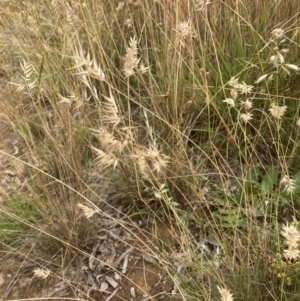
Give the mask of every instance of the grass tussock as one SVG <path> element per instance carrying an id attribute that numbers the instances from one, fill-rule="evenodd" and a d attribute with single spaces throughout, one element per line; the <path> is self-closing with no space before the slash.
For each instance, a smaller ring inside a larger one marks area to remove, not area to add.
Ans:
<path id="1" fill-rule="evenodd" d="M 6 249 L 15 250 L 35 263 L 34 276 L 46 280 L 53 277 L 70 284 L 74 297 L 98 300 L 97 294 L 79 285 L 81 280 L 55 272 L 59 268 L 69 271 L 76 270 L 85 256 L 89 257 L 89 267 L 81 271 L 92 270 L 96 264 L 110 266 L 110 272 L 119 273 L 121 268 L 130 287 L 136 286 L 148 299 L 155 300 L 157 292 L 149 293 L 126 273 L 128 257 L 133 250 L 144 253 L 159 266 L 159 270 L 170 283 L 170 289 L 163 295 L 165 299 L 198 300 L 297 300 L 299 296 L 299 198 L 300 164 L 299 139 L 300 114 L 299 109 L 299 1 L 252 1 L 163 0 L 151 1 L 21 1 L 6 1 L 0 9 L 0 127 L 1 131 L 0 154 L 1 168 L 0 239 Z M 123 268 L 96 255 L 97 239 L 122 253 L 116 261 Z M 104 280 L 114 287 L 117 277 Z M 131 288 L 130 295 L 121 298 L 139 298 Z M 101 283 L 96 291 L 103 294 L 105 285 Z M 118 300 L 117 290 L 111 294 L 111 300 Z"/>

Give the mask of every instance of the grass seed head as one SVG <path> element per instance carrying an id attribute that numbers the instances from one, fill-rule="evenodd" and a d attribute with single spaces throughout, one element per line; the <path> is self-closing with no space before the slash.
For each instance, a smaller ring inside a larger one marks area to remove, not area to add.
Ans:
<path id="1" fill-rule="evenodd" d="M 284 37 L 284 33 L 285 33 L 283 29 L 279 28 L 277 28 L 273 30 L 272 29 L 271 36 L 276 39 L 280 39 Z"/>
<path id="2" fill-rule="evenodd" d="M 237 90 L 234 88 L 230 90 L 230 94 L 232 99 L 235 100 L 237 100 L 239 94 Z"/>
<path id="3" fill-rule="evenodd" d="M 180 44 L 183 47 L 185 47 L 185 45 L 184 41 L 188 41 L 188 39 L 191 39 L 193 35 L 192 32 L 192 27 L 189 21 L 185 21 L 180 23 L 179 23 L 176 28 L 177 29 L 174 29 L 176 33 L 176 39 Z"/>
<path id="4" fill-rule="evenodd" d="M 274 105 L 273 107 L 269 109 L 270 112 L 273 117 L 277 119 L 281 119 L 282 115 L 283 116 L 287 109 L 287 106 L 278 106 Z"/>
<path id="5" fill-rule="evenodd" d="M 98 213 L 98 210 L 95 210 L 80 203 L 76 205 L 83 211 L 83 213 L 86 217 L 87 218 L 89 219 L 90 218 L 96 213 Z"/>
<path id="6" fill-rule="evenodd" d="M 231 107 L 235 107 L 235 104 L 234 99 L 230 98 L 226 98 L 226 99 L 222 101 L 225 103 L 226 103 Z"/>
<path id="7" fill-rule="evenodd" d="M 238 84 L 234 85 L 234 88 L 238 90 L 241 94 L 247 94 L 245 95 L 251 94 L 254 87 L 252 85 L 248 85 L 244 82 L 240 83 L 242 84 Z"/>
<path id="8" fill-rule="evenodd" d="M 129 46 L 126 51 L 126 54 L 124 58 L 124 64 L 123 71 L 125 75 L 126 78 L 135 74 L 135 69 L 137 69 L 139 61 L 138 56 L 137 58 L 138 52 L 138 48 L 137 46 L 138 42 L 135 36 L 134 38 L 130 38 L 129 45 Z"/>
<path id="9" fill-rule="evenodd" d="M 240 116 L 240 118 L 245 124 L 249 122 L 252 118 L 252 114 L 248 112 L 246 113 L 242 113 Z"/>
<path id="10" fill-rule="evenodd" d="M 232 76 L 227 84 L 232 87 L 236 87 L 234 86 L 238 85 L 238 79 L 234 76 L 233 78 Z"/>
<path id="11" fill-rule="evenodd" d="M 94 152 L 95 152 L 96 156 L 96 163 L 100 168 L 104 168 L 104 169 L 110 166 L 113 166 L 114 170 L 116 168 L 118 164 L 118 160 L 116 156 L 113 153 L 109 152 L 105 152 L 101 150 L 94 147 L 91 147 Z"/>
<path id="12" fill-rule="evenodd" d="M 150 69 L 150 66 L 148 66 L 146 67 L 142 62 L 139 67 L 139 70 L 141 74 L 147 73 Z"/>
<path id="13" fill-rule="evenodd" d="M 50 274 L 50 270 L 47 269 L 37 268 L 33 270 L 35 276 L 37 276 L 39 278 L 46 279 Z"/>
<path id="14" fill-rule="evenodd" d="M 248 98 L 246 101 L 242 101 L 241 103 L 243 106 L 245 110 L 245 111 L 249 111 L 252 107 L 253 105 L 252 100 L 251 102 Z"/>
<path id="15" fill-rule="evenodd" d="M 295 186 L 294 180 L 290 179 L 290 177 L 286 175 L 281 179 L 281 180 L 279 184 L 280 189 L 283 190 L 284 190 L 291 194 L 294 190 Z"/>
<path id="16" fill-rule="evenodd" d="M 296 249 L 287 249 L 283 251 L 283 255 L 286 260 L 290 260 L 291 262 L 291 260 L 296 261 L 298 258 L 300 254 L 300 251 Z"/>
<path id="17" fill-rule="evenodd" d="M 210 0 L 196 0 L 196 9 L 194 10 L 199 11 L 201 11 L 205 9 L 208 5 L 212 3 Z"/>
<path id="18" fill-rule="evenodd" d="M 189 21 L 185 21 L 180 23 L 179 24 L 176 31 L 177 34 L 179 39 L 182 40 L 183 40 L 187 37 L 193 36 L 192 35 L 192 28 Z"/>
<path id="19" fill-rule="evenodd" d="M 285 243 L 288 245 L 289 249 L 298 247 L 298 246 L 300 239 L 300 234 L 297 228 L 293 225 L 289 225 L 287 224 L 282 227 L 281 235 L 285 238 Z"/>
<path id="20" fill-rule="evenodd" d="M 229 290 L 226 288 L 220 288 L 218 285 L 218 289 L 221 295 L 221 301 L 233 301 L 233 294 L 231 294 Z"/>

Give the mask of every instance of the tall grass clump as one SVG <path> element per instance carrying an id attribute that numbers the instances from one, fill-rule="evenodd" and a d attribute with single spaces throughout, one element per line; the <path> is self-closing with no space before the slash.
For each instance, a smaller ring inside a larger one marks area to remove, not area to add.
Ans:
<path id="1" fill-rule="evenodd" d="M 17 162 L 24 167 L 21 172 L 1 170 L 4 176 L 1 203 L 0 228 L 16 227 L 22 229 L 24 239 L 17 240 L 23 255 L 64 268 L 72 266 L 74 260 L 86 255 L 104 227 L 112 222 L 126 231 L 137 241 L 138 249 L 146 249 L 149 256 L 155 259 L 172 285 L 167 297 L 187 300 L 298 300 L 299 218 L 300 177 L 299 128 L 300 124 L 299 99 L 299 1 L 252 1 L 163 0 L 151 1 L 49 1 L 39 2 L 27 0 L 19 4 L 9 0 L 0 10 L 1 19 L 0 28 L 1 53 L 0 64 L 0 118 L 6 130 L 0 145 L 0 158 L 12 166 Z M 13 233 L 2 240 L 6 248 L 11 248 L 15 237 Z M 34 273 L 41 278 L 48 278 L 50 272 L 39 268 Z M 35 251 L 25 237 L 37 237 Z M 11 135 L 18 144 L 18 153 L 14 143 L 5 143 Z M 18 185 L 12 190 L 7 187 L 16 180 Z M 16 209 L 25 206 L 25 214 Z"/>

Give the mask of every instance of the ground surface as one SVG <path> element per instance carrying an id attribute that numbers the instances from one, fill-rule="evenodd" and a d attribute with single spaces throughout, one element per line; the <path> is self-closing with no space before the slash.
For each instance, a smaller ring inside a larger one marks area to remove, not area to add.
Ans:
<path id="1" fill-rule="evenodd" d="M 142 256 L 140 252 L 133 249 L 128 259 L 128 265 L 124 274 L 118 268 L 116 273 L 108 269 L 106 273 L 96 272 L 100 265 L 94 264 L 94 271 L 84 264 L 81 266 L 69 268 L 68 271 L 57 268 L 49 267 L 55 274 L 51 275 L 45 279 L 41 279 L 34 276 L 33 269 L 38 266 L 29 259 L 25 259 L 20 256 L 15 254 L 5 255 L 1 261 L 0 284 L 0 300 L 7 300 L 29 299 L 40 298 L 44 301 L 55 297 L 68 298 L 79 298 L 76 300 L 110 300 L 114 301 L 121 300 L 168 300 L 172 287 L 171 283 L 166 280 L 158 266 L 149 262 L 149 259 Z"/>

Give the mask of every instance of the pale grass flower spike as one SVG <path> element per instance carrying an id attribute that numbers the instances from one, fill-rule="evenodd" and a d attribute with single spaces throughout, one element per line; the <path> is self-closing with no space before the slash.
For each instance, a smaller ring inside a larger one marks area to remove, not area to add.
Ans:
<path id="1" fill-rule="evenodd" d="M 252 93 L 252 91 L 254 87 L 252 85 L 248 85 L 244 82 L 241 83 L 243 84 L 238 84 L 234 85 L 234 88 L 238 90 L 240 90 L 238 91 L 242 94 L 246 94 L 247 95 L 251 93 Z"/>
<path id="2" fill-rule="evenodd" d="M 300 234 L 297 228 L 293 225 L 291 225 L 287 224 L 282 227 L 281 235 L 285 238 L 285 243 L 290 247 L 297 248 L 300 240 Z"/>
<path id="3" fill-rule="evenodd" d="M 190 24 L 187 20 L 186 22 L 183 22 L 179 23 L 179 24 L 176 31 L 178 35 L 179 38 L 181 39 L 185 39 L 186 37 L 190 37 L 192 34 L 192 29 Z"/>
<path id="4" fill-rule="evenodd" d="M 283 251 L 283 256 L 284 256 L 286 260 L 291 260 L 289 261 L 293 260 L 293 261 L 297 260 L 300 254 L 300 251 L 296 249 L 287 249 Z"/>
<path id="5" fill-rule="evenodd" d="M 245 110 L 248 111 L 252 108 L 253 104 L 248 98 L 246 101 L 242 101 L 241 103 Z"/>
<path id="6" fill-rule="evenodd" d="M 161 174 L 162 170 L 163 170 L 167 167 L 169 162 L 165 156 L 163 157 L 159 156 L 154 160 L 152 162 L 153 171 L 155 171 L 158 173 L 156 174 Z"/>
<path id="7" fill-rule="evenodd" d="M 238 85 L 238 79 L 235 77 L 231 77 L 228 83 L 227 84 L 232 87 L 236 87 L 234 86 Z"/>
<path id="8" fill-rule="evenodd" d="M 95 210 L 91 208 L 79 203 L 79 204 L 76 205 L 83 211 L 83 213 L 86 217 L 87 218 L 89 219 L 90 218 L 96 213 L 98 213 L 98 210 Z"/>
<path id="9" fill-rule="evenodd" d="M 231 294 L 229 290 L 226 288 L 220 288 L 219 286 L 217 287 L 221 295 L 221 301 L 231 301 L 235 300 L 233 298 L 233 294 Z"/>
<path id="10" fill-rule="evenodd" d="M 100 81 L 105 81 L 105 75 L 102 69 L 98 63 L 94 57 L 93 59 L 88 51 L 87 54 L 86 54 L 81 45 L 77 48 L 75 47 L 73 59 L 74 59 L 76 65 L 72 68 L 70 69 L 77 69 L 78 72 L 75 74 L 80 76 L 82 81 L 87 85 L 85 86 L 90 86 L 90 83 L 87 81 L 86 76 L 91 77 L 96 79 Z"/>
<path id="11" fill-rule="evenodd" d="M 284 30 L 280 28 L 277 28 L 273 30 L 272 29 L 271 36 L 276 39 L 280 39 L 284 37 Z"/>
<path id="12" fill-rule="evenodd" d="M 198 11 L 202 11 L 202 10 L 206 9 L 207 6 L 212 3 L 210 0 L 196 0 L 196 6 L 195 10 Z"/>
<path id="13" fill-rule="evenodd" d="M 299 245 L 300 238 L 300 234 L 297 228 L 293 225 L 292 225 L 287 224 L 282 227 L 281 235 L 285 238 L 285 244 L 287 245 L 287 249 L 283 250 L 283 255 L 286 260 L 295 261 L 299 258 L 300 252 L 298 249 Z"/>
<path id="14" fill-rule="evenodd" d="M 103 102 L 102 106 L 103 110 L 102 109 L 103 114 L 102 121 L 103 119 L 103 123 L 109 124 L 113 124 L 113 126 L 115 126 L 119 124 L 121 120 L 119 113 L 118 107 L 115 99 L 113 94 L 112 93 L 111 88 L 110 91 L 110 95 L 109 97 L 105 96 L 102 96 L 105 98 L 106 102 Z"/>
<path id="15" fill-rule="evenodd" d="M 222 101 L 225 103 L 226 103 L 231 107 L 235 107 L 235 104 L 234 99 L 230 98 L 226 98 L 226 99 Z"/>
<path id="16" fill-rule="evenodd" d="M 150 67 L 148 66 L 146 67 L 142 62 L 139 67 L 139 70 L 141 74 L 147 73 L 150 69 Z"/>
<path id="17" fill-rule="evenodd" d="M 233 88 L 233 89 L 230 90 L 230 94 L 232 99 L 235 100 L 237 100 L 238 96 L 238 91 L 237 90 Z"/>
<path id="18" fill-rule="evenodd" d="M 132 37 L 134 38 L 130 38 L 129 45 L 129 46 L 126 51 L 126 54 L 124 58 L 124 65 L 123 69 L 125 76 L 126 78 L 135 74 L 135 69 L 137 69 L 139 61 L 138 56 L 137 58 L 138 53 L 138 49 L 137 45 L 138 41 L 137 41 L 136 37 Z"/>
<path id="19" fill-rule="evenodd" d="M 47 269 L 37 268 L 33 270 L 35 276 L 37 276 L 39 278 L 46 279 L 50 274 L 51 273 L 50 270 Z"/>
<path id="20" fill-rule="evenodd" d="M 192 27 L 189 21 L 184 21 L 186 22 L 182 22 L 177 25 L 176 29 L 174 29 L 176 33 L 176 39 L 179 44 L 183 47 L 185 47 L 185 41 L 192 38 Z"/>
<path id="21" fill-rule="evenodd" d="M 279 106 L 273 105 L 273 107 L 269 109 L 270 112 L 273 117 L 277 119 L 281 119 L 282 115 L 283 116 L 287 109 L 287 106 Z"/>
<path id="22" fill-rule="evenodd" d="M 294 180 L 290 179 L 290 177 L 286 175 L 281 179 L 281 180 L 279 184 L 280 190 L 284 190 L 288 192 L 290 194 L 294 191 L 295 187 L 295 183 Z"/>
<path id="23" fill-rule="evenodd" d="M 112 152 L 121 152 L 123 148 L 123 144 L 118 140 L 111 134 L 108 131 L 105 127 L 101 127 L 98 129 L 92 129 L 92 131 L 99 142 L 101 146 L 101 148 Z"/>
<path id="24" fill-rule="evenodd" d="M 135 160 L 137 160 L 137 164 L 140 172 L 143 178 L 149 178 L 149 174 L 153 173 L 151 172 L 156 172 L 157 174 L 161 174 L 164 169 L 167 168 L 169 162 L 169 158 L 165 155 L 160 153 L 160 151 L 155 147 L 157 146 L 153 145 L 146 150 L 138 150 L 135 155 L 131 156 Z"/>
<path id="25" fill-rule="evenodd" d="M 242 113 L 240 116 L 240 118 L 245 124 L 249 122 L 252 118 L 252 114 L 248 112 L 246 113 Z"/>
<path id="26" fill-rule="evenodd" d="M 99 149 L 92 146 L 91 145 L 91 149 L 95 152 L 96 156 L 96 164 L 100 167 L 105 169 L 106 168 L 110 166 L 113 166 L 114 170 L 117 167 L 118 163 L 118 159 L 113 153 L 109 152 L 105 152 Z"/>

